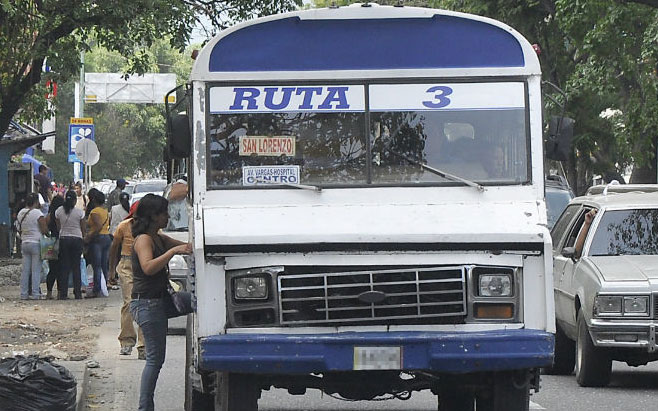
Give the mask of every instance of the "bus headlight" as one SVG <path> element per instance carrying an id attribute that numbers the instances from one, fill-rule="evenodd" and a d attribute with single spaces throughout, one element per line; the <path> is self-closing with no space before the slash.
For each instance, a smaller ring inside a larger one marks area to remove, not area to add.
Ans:
<path id="1" fill-rule="evenodd" d="M 268 299 L 268 282 L 266 278 L 262 276 L 247 276 L 235 278 L 233 284 L 234 296 L 236 300 L 247 299 L 251 300 L 258 299 Z"/>
<path id="2" fill-rule="evenodd" d="M 508 297 L 512 296 L 512 279 L 510 274 L 483 274 L 479 276 L 479 295 L 486 297 Z"/>

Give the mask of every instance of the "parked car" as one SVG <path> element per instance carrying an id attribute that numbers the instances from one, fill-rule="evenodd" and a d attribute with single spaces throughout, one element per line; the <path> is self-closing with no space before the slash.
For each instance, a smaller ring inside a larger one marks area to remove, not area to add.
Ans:
<path id="1" fill-rule="evenodd" d="M 643 365 L 658 359 L 656 332 L 658 321 L 658 192 L 646 193 L 639 192 L 617 193 L 609 191 L 606 195 L 602 194 L 575 198 L 566 208 L 552 230 L 554 261 L 554 291 L 557 329 L 556 333 L 554 365 L 548 372 L 556 374 L 572 374 L 575 365 L 577 382 L 582 386 L 606 386 L 610 380 L 612 360 L 621 361 L 633 366 Z M 595 209 L 596 214 L 588 226 L 586 214 Z"/>
<path id="2" fill-rule="evenodd" d="M 658 184 L 613 184 L 601 185 L 596 185 L 591 187 L 587 189 L 586 195 L 592 195 L 605 193 L 615 193 L 638 192 L 654 192 L 658 191 Z"/>
<path id="3" fill-rule="evenodd" d="M 115 186 L 115 182 L 112 181 L 107 179 L 97 182 L 93 183 L 92 186 L 100 191 L 104 194 L 107 195 Z"/>
<path id="4" fill-rule="evenodd" d="M 131 194 L 131 204 L 137 201 L 149 193 L 160 195 L 163 195 L 164 190 L 167 184 L 166 180 L 144 180 L 140 181 L 137 181 L 126 187 L 130 187 L 132 184 L 132 192 L 128 193 Z"/>
<path id="5" fill-rule="evenodd" d="M 564 177 L 556 175 L 548 175 L 545 180 L 545 195 L 547 211 L 547 219 L 549 231 L 551 230 L 558 218 L 571 200 L 575 197 L 567 181 Z"/>

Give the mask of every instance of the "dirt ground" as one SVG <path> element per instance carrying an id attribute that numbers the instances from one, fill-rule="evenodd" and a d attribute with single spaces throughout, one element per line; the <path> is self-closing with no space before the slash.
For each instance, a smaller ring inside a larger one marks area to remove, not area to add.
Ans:
<path id="1" fill-rule="evenodd" d="M 49 355 L 61 360 L 84 361 L 94 352 L 97 336 L 94 327 L 100 326 L 103 321 L 103 310 L 106 305 L 106 298 L 97 298 L 76 300 L 70 295 L 68 300 L 28 300 L 24 301 L 19 299 L 20 291 L 18 285 L 1 285 L 0 290 L 0 358 L 9 357 L 20 354 L 25 355 L 34 354 Z M 20 261 L 16 264 L 9 264 L 3 260 L 2 272 L 20 270 Z M 41 284 L 42 291 L 45 293 L 46 284 Z"/>

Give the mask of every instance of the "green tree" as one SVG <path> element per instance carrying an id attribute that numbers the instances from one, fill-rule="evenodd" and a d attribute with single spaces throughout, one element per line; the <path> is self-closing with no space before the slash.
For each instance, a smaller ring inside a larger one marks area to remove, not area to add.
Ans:
<path id="1" fill-rule="evenodd" d="M 544 79 L 557 85 L 567 93 L 567 115 L 577 120 L 571 158 L 567 163 L 568 177 L 576 193 L 584 193 L 594 174 L 620 174 L 629 164 L 635 166 L 631 182 L 656 182 L 656 152 L 658 145 L 658 0 L 429 0 L 401 2 L 405 5 L 442 8 L 486 16 L 505 22 L 521 33 L 532 43 L 538 44 L 541 50 L 540 57 Z M 317 5 L 345 5 L 355 1 L 317 0 Z M 548 102 L 546 114 L 559 114 L 558 109 Z M 385 4 L 396 4 L 400 2 L 385 0 Z"/>
<path id="2" fill-rule="evenodd" d="M 188 0 L 0 0 L 0 135 L 4 135 L 10 121 L 19 110 L 24 120 L 39 120 L 49 115 L 44 95 L 46 79 L 53 79 L 62 83 L 78 73 L 80 52 L 89 50 L 92 33 L 96 42 L 110 50 L 117 51 L 128 58 L 126 65 L 126 73 L 145 73 L 152 64 L 151 56 L 147 51 L 156 40 L 163 37 L 169 38 L 172 46 L 180 49 L 184 47 L 195 24 L 204 16 L 210 20 L 214 29 L 222 29 L 232 22 L 292 9 L 302 4 L 300 0 L 226 0 L 220 1 Z M 46 75 L 41 72 L 45 61 L 54 71 Z"/>
<path id="3" fill-rule="evenodd" d="M 162 174 L 162 155 L 165 142 L 165 118 L 163 105 L 139 104 L 86 104 L 85 109 L 85 116 L 94 118 L 96 139 L 101 155 L 99 163 L 93 167 L 92 174 L 94 179 L 126 177 L 132 177 L 136 175 L 153 175 Z M 68 130 L 66 126 L 73 115 L 73 82 L 67 82 L 61 88 L 59 100 L 55 154 L 39 156 L 53 169 L 55 179 L 60 182 L 67 182 L 72 179 L 72 167 L 68 160 Z M 152 63 L 148 68 L 149 72 L 172 72 L 176 74 L 178 84 L 184 83 L 189 77 L 193 62 L 190 52 L 199 46 L 190 46 L 183 52 L 172 48 L 167 39 L 159 39 L 145 52 L 151 56 Z M 89 72 L 124 72 L 127 66 L 127 59 L 115 51 L 111 51 L 96 45 L 85 56 L 85 70 Z"/>

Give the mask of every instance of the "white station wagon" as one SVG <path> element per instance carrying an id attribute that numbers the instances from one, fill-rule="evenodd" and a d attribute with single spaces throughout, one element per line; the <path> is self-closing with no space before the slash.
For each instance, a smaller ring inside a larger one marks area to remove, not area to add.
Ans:
<path id="1" fill-rule="evenodd" d="M 557 327 L 554 364 L 548 373 L 561 374 L 572 374 L 575 365 L 577 381 L 582 386 L 606 386 L 610 380 L 612 360 L 622 361 L 632 366 L 642 365 L 658 359 L 656 332 L 658 325 L 658 192 L 616 192 L 612 189 L 599 194 L 575 198 L 566 208 L 552 230 L 554 257 L 554 291 Z"/>

